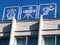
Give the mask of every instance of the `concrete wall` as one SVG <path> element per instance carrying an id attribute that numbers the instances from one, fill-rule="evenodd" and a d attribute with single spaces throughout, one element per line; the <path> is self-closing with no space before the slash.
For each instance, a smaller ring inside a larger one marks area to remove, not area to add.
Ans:
<path id="1" fill-rule="evenodd" d="M 15 36 L 25 36 L 34 35 L 38 35 L 39 25 L 39 24 L 38 20 L 32 20 L 28 21 L 17 21 L 16 25 Z"/>
<path id="2" fill-rule="evenodd" d="M 43 22 L 43 30 L 42 35 L 59 35 L 60 33 L 60 20 L 58 19 L 45 19 Z"/>
<path id="3" fill-rule="evenodd" d="M 38 35 L 38 31 L 28 31 L 24 32 L 15 32 L 15 36 L 34 36 Z"/>
<path id="4" fill-rule="evenodd" d="M 42 35 L 60 35 L 60 30 L 48 30 L 50 31 L 44 30 L 46 31 L 42 31 Z"/>
<path id="5" fill-rule="evenodd" d="M 38 35 L 39 25 L 39 20 L 27 20 L 29 21 L 25 20 L 27 21 L 24 20 L 22 21 L 16 21 L 16 25 L 15 36 L 21 36 L 34 35 Z M 43 24 L 43 28 L 42 35 L 59 35 L 60 33 L 60 19 L 55 19 L 57 20 L 53 19 L 44 19 Z M 5 36 L 9 36 L 11 29 L 11 21 L 7 22 L 9 21 L 4 21 L 6 22 L 0 22 L 0 37 Z"/>
<path id="6" fill-rule="evenodd" d="M 21 21 L 17 22 L 16 27 L 16 31 L 25 31 L 34 30 L 38 30 L 39 29 L 39 25 L 38 21 L 33 21 L 35 20 L 31 21 Z"/>
<path id="7" fill-rule="evenodd" d="M 35 35 L 38 34 L 39 26 L 39 25 L 38 21 L 18 21 L 16 25 L 17 25 L 16 28 L 16 32 L 17 30 L 16 35 Z M 43 24 L 43 28 L 42 35 L 56 35 L 60 34 L 60 20 L 50 19 L 44 19 Z M 30 30 L 38 30 L 35 32 Z M 21 32 L 18 32 L 19 31 Z M 32 32 L 32 33 L 31 34 L 31 32 Z M 35 33 L 36 33 L 37 34 L 35 34 Z"/>
<path id="8" fill-rule="evenodd" d="M 60 20 L 55 20 L 49 19 L 51 20 L 46 19 L 48 20 L 44 20 L 43 23 L 43 29 L 60 29 Z"/>
<path id="9" fill-rule="evenodd" d="M 11 24 L 9 23 L 1 23 L 0 26 L 0 32 L 10 32 L 11 26 Z"/>
<path id="10" fill-rule="evenodd" d="M 0 22 L 0 37 L 9 36 L 11 29 L 11 22 L 7 22 L 9 21 L 5 22 Z"/>

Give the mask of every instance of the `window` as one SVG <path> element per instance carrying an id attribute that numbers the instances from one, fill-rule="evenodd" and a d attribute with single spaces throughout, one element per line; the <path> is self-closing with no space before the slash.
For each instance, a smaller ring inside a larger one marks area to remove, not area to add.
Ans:
<path id="1" fill-rule="evenodd" d="M 25 45 L 26 41 L 25 40 L 27 39 L 23 38 L 17 38 L 17 45 Z"/>
<path id="2" fill-rule="evenodd" d="M 60 45 L 60 36 L 45 36 L 43 39 L 43 45 Z"/>
<path id="3" fill-rule="evenodd" d="M 0 39 L 0 45 L 9 45 L 9 39 L 7 39 L 3 38 L 5 39 Z"/>
<path id="4" fill-rule="evenodd" d="M 38 39 L 34 37 L 22 37 L 20 38 L 16 38 L 16 39 L 17 44 L 15 45 L 37 45 L 38 41 Z"/>
<path id="5" fill-rule="evenodd" d="M 55 38 L 53 37 L 47 37 L 44 39 L 45 45 L 55 45 Z"/>
<path id="6" fill-rule="evenodd" d="M 60 37 L 57 37 L 57 45 L 60 45 Z"/>
<path id="7" fill-rule="evenodd" d="M 28 38 L 28 45 L 37 45 L 38 41 L 37 38 Z"/>

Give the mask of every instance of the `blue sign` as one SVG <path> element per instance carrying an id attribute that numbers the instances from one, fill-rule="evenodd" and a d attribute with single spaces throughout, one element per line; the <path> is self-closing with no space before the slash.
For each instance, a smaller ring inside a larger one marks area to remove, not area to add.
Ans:
<path id="1" fill-rule="evenodd" d="M 22 8 L 21 19 L 37 19 L 37 6 L 33 5 L 34 6 L 23 6 Z"/>
<path id="2" fill-rule="evenodd" d="M 51 3 L 49 4 L 40 4 L 39 7 L 40 5 L 39 15 L 43 15 L 45 19 L 46 18 L 57 18 L 57 5 L 55 3 Z"/>
<path id="3" fill-rule="evenodd" d="M 32 19 L 39 19 L 40 18 L 40 15 L 44 15 L 43 17 L 45 18 L 60 18 L 60 0 L 2 0 L 0 1 L 0 22 L 1 20 L 11 20 L 12 19 L 12 16 L 9 17 L 9 15 L 12 15 L 12 14 L 10 14 L 10 12 L 9 13 L 7 12 L 8 9 L 11 11 L 14 9 L 14 11 L 13 11 L 14 13 L 13 14 L 15 15 L 16 20 L 32 20 Z M 35 10 L 37 8 L 37 12 L 36 11 L 32 13 L 29 12 L 30 13 L 29 16 L 26 15 L 27 13 L 24 13 L 25 10 L 30 10 L 30 5 L 32 7 L 32 10 Z M 46 8 L 48 9 L 49 8 L 52 7 L 52 8 L 55 8 L 53 10 L 49 10 L 49 11 L 45 10 Z M 13 9 L 11 9 L 11 6 Z M 49 13 L 46 13 L 46 11 Z M 17 5 L 18 7 L 16 7 Z M 10 9 L 8 7 L 10 7 Z M 3 10 L 5 11 L 3 12 Z M 16 9 L 17 11 L 15 11 Z M 26 9 L 23 8 L 26 8 Z M 36 5 L 38 5 L 36 6 Z M 37 7 L 37 6 L 39 6 Z M 57 7 L 59 7 L 57 8 Z M 33 9 L 33 8 L 35 8 Z M 57 5 L 56 5 L 57 4 Z M 28 5 L 28 6 L 27 6 Z M 6 7 L 7 7 L 7 8 Z M 15 7 L 16 7 L 16 8 Z M 19 7 L 19 8 L 18 7 Z M 15 8 L 15 9 L 14 8 Z M 44 8 L 45 8 L 45 9 Z M 43 11 L 44 10 L 44 11 Z M 46 13 L 46 14 L 45 13 Z M 33 14 L 34 14 L 34 15 Z M 9 17 L 9 18 L 8 17 Z M 11 18 L 10 18 L 11 17 Z M 32 18 L 33 17 L 33 18 Z"/>
<path id="4" fill-rule="evenodd" d="M 2 20 L 12 20 L 12 17 L 15 17 L 17 21 L 18 20 L 26 20 L 39 19 L 41 14 L 42 16 L 43 14 L 44 18 L 56 18 L 57 16 L 56 12 L 57 14 L 57 5 L 54 3 L 48 3 L 50 4 L 46 4 L 34 5 L 22 6 L 17 6 L 5 7 L 4 10 L 3 16 Z"/>
<path id="5" fill-rule="evenodd" d="M 2 20 L 12 20 L 13 16 L 14 17 L 17 19 L 19 15 L 19 11 L 20 7 L 18 6 L 12 6 L 10 7 L 5 7 L 4 10 L 3 16 Z"/>

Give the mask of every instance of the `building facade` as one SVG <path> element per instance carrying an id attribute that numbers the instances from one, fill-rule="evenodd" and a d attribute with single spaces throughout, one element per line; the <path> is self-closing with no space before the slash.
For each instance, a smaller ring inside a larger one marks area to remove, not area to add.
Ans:
<path id="1" fill-rule="evenodd" d="M 0 22 L 0 45 L 59 45 L 60 43 L 60 19 L 44 19 L 42 18 L 38 20 L 21 20 L 17 21 L 19 20 L 16 21 L 13 17 L 13 20 L 9 21 L 11 20 L 7 21 L 9 20 Z"/>

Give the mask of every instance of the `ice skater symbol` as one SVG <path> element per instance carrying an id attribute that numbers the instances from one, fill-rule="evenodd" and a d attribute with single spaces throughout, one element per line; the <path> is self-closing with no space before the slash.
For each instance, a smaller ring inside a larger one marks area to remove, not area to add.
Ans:
<path id="1" fill-rule="evenodd" d="M 29 7 L 29 10 L 26 10 L 22 12 L 25 13 L 25 17 L 24 15 L 23 20 L 26 16 L 27 18 L 28 19 L 29 19 L 29 15 L 32 19 L 33 17 L 31 14 L 37 10 L 33 10 L 32 7 Z"/>
<path id="2" fill-rule="evenodd" d="M 53 11 L 54 10 L 53 6 L 51 6 L 43 8 L 44 13 L 42 14 L 44 15 L 48 15 L 49 11 Z"/>
<path id="3" fill-rule="evenodd" d="M 7 12 L 8 12 L 7 15 L 7 19 L 9 20 L 13 18 L 13 15 L 15 18 L 15 13 L 16 9 L 8 9 Z"/>

